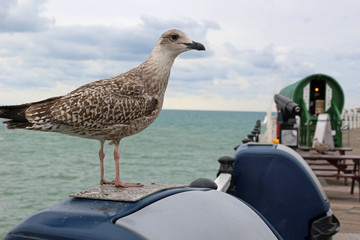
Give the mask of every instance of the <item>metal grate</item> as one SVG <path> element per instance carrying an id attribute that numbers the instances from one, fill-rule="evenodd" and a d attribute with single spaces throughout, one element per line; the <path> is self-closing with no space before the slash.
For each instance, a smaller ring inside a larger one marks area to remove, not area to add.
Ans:
<path id="1" fill-rule="evenodd" d="M 143 183 L 143 186 L 139 187 L 122 188 L 118 188 L 113 185 L 102 185 L 98 186 L 76 193 L 68 195 L 71 197 L 87 199 L 104 200 L 120 201 L 135 202 L 141 200 L 141 199 L 158 192 L 169 189 L 184 187 L 187 185 L 166 184 L 150 183 Z"/>

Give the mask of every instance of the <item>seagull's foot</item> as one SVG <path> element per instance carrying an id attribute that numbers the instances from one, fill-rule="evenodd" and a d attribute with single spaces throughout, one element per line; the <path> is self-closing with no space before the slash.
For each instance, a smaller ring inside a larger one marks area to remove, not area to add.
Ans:
<path id="1" fill-rule="evenodd" d="M 114 185 L 115 184 L 115 180 L 113 181 L 108 181 L 104 179 L 103 179 L 101 180 L 100 181 L 100 185 L 109 184 L 113 184 Z"/>
<path id="2" fill-rule="evenodd" d="M 125 188 L 134 187 L 141 187 L 144 186 L 139 183 L 133 183 L 119 182 L 121 181 L 117 182 L 115 181 L 114 185 L 116 186 L 114 187 L 121 187 Z"/>

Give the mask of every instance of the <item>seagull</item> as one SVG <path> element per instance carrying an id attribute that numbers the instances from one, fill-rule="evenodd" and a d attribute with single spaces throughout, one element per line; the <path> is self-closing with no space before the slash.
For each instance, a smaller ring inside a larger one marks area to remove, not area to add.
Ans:
<path id="1" fill-rule="evenodd" d="M 191 50 L 206 50 L 203 44 L 193 41 L 183 32 L 175 28 L 162 34 L 147 60 L 138 66 L 122 74 L 90 83 L 82 86 L 63 96 L 54 97 L 40 101 L 18 105 L 0 106 L 0 118 L 9 119 L 4 121 L 8 129 L 26 129 L 61 133 L 100 141 L 99 157 L 100 161 L 100 184 L 112 184 L 116 187 L 141 187 L 140 183 L 128 183 L 120 181 L 119 164 L 120 155 L 119 150 L 120 141 L 125 137 L 133 135 L 140 132 L 149 126 L 159 115 L 163 105 L 164 95 L 167 86 L 171 68 L 176 57 L 181 53 Z M 103 149 L 105 141 L 109 141 L 114 145 L 115 179 L 109 182 L 104 179 L 104 168 L 103 164 L 105 156 Z"/>
<path id="2" fill-rule="evenodd" d="M 327 153 L 327 151 L 331 149 L 330 146 L 327 145 L 323 143 L 319 142 L 318 138 L 314 138 L 313 142 L 313 146 L 316 151 L 321 154 Z"/>

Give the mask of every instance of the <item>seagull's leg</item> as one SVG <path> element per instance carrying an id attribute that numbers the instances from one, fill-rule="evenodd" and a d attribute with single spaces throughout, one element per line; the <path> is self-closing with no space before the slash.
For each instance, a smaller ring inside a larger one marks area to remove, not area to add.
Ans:
<path id="1" fill-rule="evenodd" d="M 100 142 L 101 146 L 99 151 L 100 167 L 100 185 L 107 184 L 113 184 L 113 182 L 107 181 L 104 179 L 104 166 L 103 161 L 104 163 L 105 154 L 103 150 L 104 144 L 105 141 L 101 140 Z"/>
<path id="2" fill-rule="evenodd" d="M 119 162 L 120 157 L 119 150 L 119 143 L 120 143 L 119 141 L 114 143 L 115 147 L 114 148 L 114 154 L 115 168 L 116 174 L 114 182 L 115 187 L 141 187 L 142 185 L 138 183 L 130 183 L 120 182 Z"/>

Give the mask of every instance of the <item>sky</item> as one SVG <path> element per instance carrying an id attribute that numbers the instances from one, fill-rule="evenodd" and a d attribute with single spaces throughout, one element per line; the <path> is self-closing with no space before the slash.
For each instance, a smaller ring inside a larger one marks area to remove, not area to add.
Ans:
<path id="1" fill-rule="evenodd" d="M 174 63 L 165 96 L 164 109 L 170 109 L 253 111 L 266 111 L 273 101 L 273 96 L 286 86 L 314 73 L 323 73 L 335 78 L 341 85 L 345 95 L 345 109 L 360 107 L 360 0 L 338 0 L 253 0 L 249 1 L 229 0 L 190 0 L 174 1 L 154 0 L 150 1 L 138 0 L 0 0 L 0 105 L 18 104 L 37 101 L 50 97 L 63 95 L 86 83 L 120 74 L 138 65 L 147 59 L 153 47 L 162 33 L 170 29 L 177 28 L 187 33 L 191 39 L 203 43 L 206 48 L 205 52 L 192 51 L 181 54 Z"/>

